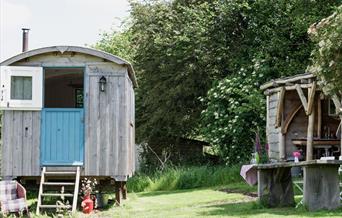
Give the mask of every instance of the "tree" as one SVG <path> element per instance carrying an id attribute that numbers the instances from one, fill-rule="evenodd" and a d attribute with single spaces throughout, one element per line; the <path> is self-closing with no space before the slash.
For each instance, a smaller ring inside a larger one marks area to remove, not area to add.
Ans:
<path id="1" fill-rule="evenodd" d="M 206 103 L 206 108 L 202 114 L 202 125 L 200 129 L 203 138 L 217 148 L 218 153 L 226 163 L 230 164 L 247 162 L 254 148 L 253 143 L 255 132 L 259 131 L 264 137 L 265 127 L 265 109 L 264 97 L 259 90 L 259 86 L 268 80 L 280 77 L 303 73 L 309 63 L 309 59 L 313 44 L 309 39 L 306 30 L 311 23 L 319 20 L 331 12 L 332 8 L 339 1 L 301 1 L 297 0 L 285 1 L 277 1 L 261 0 L 259 1 L 250 1 L 240 12 L 243 18 L 241 23 L 243 40 L 238 45 L 240 52 L 234 62 L 236 66 L 231 74 L 214 85 L 208 92 L 207 97 L 202 100 Z M 228 58 L 227 62 L 231 62 L 235 59 Z"/>
<path id="2" fill-rule="evenodd" d="M 268 0 L 223 0 L 204 1 L 200 0 L 176 0 L 172 1 L 149 0 L 142 2 L 133 0 L 128 28 L 124 32 L 104 35 L 103 40 L 96 44 L 98 48 L 111 52 L 118 52 L 129 58 L 133 63 L 139 79 L 136 102 L 137 108 L 137 142 L 147 142 L 152 148 L 172 147 L 181 137 L 204 139 L 219 148 L 222 158 L 231 164 L 238 161 L 234 159 L 227 160 L 228 155 L 238 152 L 243 145 L 244 156 L 240 159 L 245 159 L 251 150 L 250 138 L 256 127 L 265 128 L 264 120 L 259 117 L 264 110 L 263 97 L 259 90 L 260 85 L 270 79 L 304 72 L 308 63 L 313 44 L 307 36 L 307 27 L 331 13 L 332 7 L 338 4 L 338 0 L 319 1 L 287 0 L 278 1 Z M 209 133 L 223 127 L 225 139 L 217 141 L 217 136 Z M 212 120 L 218 112 L 214 109 L 227 107 L 222 117 Z M 213 93 L 222 89 L 222 93 L 219 98 L 214 98 Z M 127 49 L 121 50 L 121 45 L 125 45 L 127 39 Z M 238 122 L 231 123 L 238 114 Z M 232 124 L 229 129 L 222 126 Z M 123 42 L 120 42 L 120 37 L 124 37 Z M 234 102 L 234 106 L 228 102 Z M 225 90 L 230 90 L 227 94 Z"/>
<path id="3" fill-rule="evenodd" d="M 101 34 L 101 38 L 93 47 L 100 50 L 113 54 L 125 59 L 130 62 L 134 62 L 135 48 L 132 43 L 132 34 L 130 30 L 129 29 L 125 29 L 121 31 L 116 31 L 104 32 Z"/>

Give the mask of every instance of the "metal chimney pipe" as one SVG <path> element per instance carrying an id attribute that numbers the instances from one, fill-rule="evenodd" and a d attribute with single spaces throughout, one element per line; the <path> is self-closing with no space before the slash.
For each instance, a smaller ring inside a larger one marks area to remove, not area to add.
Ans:
<path id="1" fill-rule="evenodd" d="M 26 28 L 22 28 L 23 34 L 22 50 L 22 52 L 24 52 L 28 50 L 28 34 L 30 29 Z"/>

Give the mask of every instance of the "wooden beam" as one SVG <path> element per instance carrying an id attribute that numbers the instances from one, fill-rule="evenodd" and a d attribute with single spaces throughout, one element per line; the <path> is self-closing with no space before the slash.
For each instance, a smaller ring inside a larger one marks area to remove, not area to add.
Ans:
<path id="1" fill-rule="evenodd" d="M 269 132 L 270 122 L 270 111 L 269 113 L 270 107 L 270 96 L 266 96 L 266 137 L 268 142 L 269 140 L 268 141 L 269 137 L 269 134 L 270 130 Z M 271 153 L 270 149 L 268 149 L 268 157 L 270 157 L 270 153 Z M 273 124 L 272 122 L 271 126 Z"/>
<path id="2" fill-rule="evenodd" d="M 285 134 L 281 133 L 283 132 L 281 130 L 279 133 L 279 157 L 281 161 L 285 161 L 286 159 L 286 154 L 285 139 Z"/>
<path id="3" fill-rule="evenodd" d="M 117 206 L 120 206 L 121 204 L 121 182 L 119 181 L 115 181 L 115 202 Z"/>
<path id="4" fill-rule="evenodd" d="M 315 78 L 315 75 L 311 74 L 300 74 L 302 75 L 290 76 L 292 77 L 283 78 L 275 80 L 273 80 L 264 84 L 259 88 L 262 90 L 264 90 L 270 88 L 270 87 L 279 85 L 283 84 L 296 82 L 302 80 L 308 79 Z"/>
<path id="5" fill-rule="evenodd" d="M 313 87 L 312 86 L 311 82 L 310 84 L 299 84 L 287 86 L 284 86 L 286 90 L 287 91 L 296 90 L 296 85 L 298 85 L 302 88 L 304 89 L 309 88 Z M 282 87 L 275 87 L 277 88 L 273 88 L 265 90 L 264 93 L 265 95 L 269 95 L 274 93 L 279 92 Z M 316 87 L 316 90 L 320 90 L 320 87 Z"/>
<path id="6" fill-rule="evenodd" d="M 301 87 L 297 84 L 296 87 L 297 92 L 301 101 L 303 106 L 306 113 L 307 115 L 308 109 L 308 105 L 307 100 L 305 96 Z"/>
<path id="7" fill-rule="evenodd" d="M 315 112 L 315 107 L 313 107 L 312 110 L 311 114 L 309 116 L 308 121 L 307 138 L 307 145 L 306 156 L 306 160 L 312 160 L 313 158 L 313 136 L 314 130 Z"/>
<path id="8" fill-rule="evenodd" d="M 275 123 L 276 128 L 280 127 L 281 125 L 283 111 L 284 105 L 285 89 L 283 86 L 282 89 L 279 91 L 278 96 L 277 108 L 276 115 L 276 125 Z"/>
<path id="9" fill-rule="evenodd" d="M 322 120 L 322 113 L 321 98 L 318 98 L 317 105 L 317 137 L 320 138 L 321 138 Z"/>
<path id="10" fill-rule="evenodd" d="M 286 155 L 285 138 L 285 134 L 282 133 L 282 131 L 284 127 L 284 116 L 283 109 L 282 110 L 279 117 L 280 123 L 279 140 L 279 157 L 280 161 L 285 161 L 286 159 Z M 284 96 L 282 96 L 282 102 L 284 102 Z M 281 105 L 282 109 L 283 107 L 283 105 Z M 285 89 L 284 92 L 285 94 Z M 281 93 L 280 94 L 281 96 Z"/>
<path id="11" fill-rule="evenodd" d="M 303 106 L 304 105 L 299 104 L 301 105 L 299 105 L 292 110 L 287 117 L 284 122 L 284 127 L 282 129 L 282 133 L 285 134 L 287 133 L 289 126 L 291 123 L 294 117 L 299 111 Z"/>
<path id="12" fill-rule="evenodd" d="M 308 89 L 308 102 L 307 115 L 310 115 L 312 111 L 313 106 L 315 99 L 316 88 L 317 84 L 315 80 L 312 84 L 312 87 Z"/>
<path id="13" fill-rule="evenodd" d="M 127 188 L 126 181 L 122 181 L 121 184 L 122 197 L 125 201 L 127 198 Z"/>

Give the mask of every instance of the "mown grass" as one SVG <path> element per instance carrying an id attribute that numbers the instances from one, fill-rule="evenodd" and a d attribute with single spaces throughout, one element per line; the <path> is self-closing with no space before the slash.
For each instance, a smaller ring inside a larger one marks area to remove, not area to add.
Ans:
<path id="1" fill-rule="evenodd" d="M 129 199 L 123 203 L 122 207 L 112 207 L 105 211 L 98 213 L 93 217 L 166 217 L 218 217 L 267 218 L 272 218 L 323 217 L 342 217 L 342 209 L 331 211 L 325 211 L 309 212 L 304 207 L 294 208 L 266 208 L 261 206 L 256 199 L 245 195 L 241 193 L 229 193 L 223 192 L 215 188 L 198 188 L 196 189 L 177 190 L 167 191 L 159 191 L 135 193 L 129 193 Z M 226 189 L 234 189 L 236 186 L 225 186 Z M 300 201 L 301 196 L 296 196 L 296 202 Z"/>
<path id="2" fill-rule="evenodd" d="M 308 212 L 304 207 L 294 208 L 267 208 L 263 207 L 257 202 L 257 198 L 249 196 L 252 193 L 256 194 L 256 187 L 252 187 L 243 182 L 239 174 L 240 166 L 233 167 L 221 166 L 204 166 L 200 167 L 191 167 L 169 168 L 162 172 L 158 172 L 151 175 L 142 174 L 134 176 L 128 183 L 129 188 L 132 192 L 128 194 L 128 200 L 123 201 L 123 205 L 119 207 L 113 205 L 114 195 L 111 196 L 113 203 L 104 209 L 96 211 L 90 215 L 85 215 L 80 212 L 68 217 L 166 217 L 230 217 L 261 218 L 266 217 L 277 218 L 288 217 L 292 218 L 297 217 L 342 217 L 342 209 L 331 211 Z M 52 214 L 36 216 L 33 214 L 36 202 L 36 198 L 32 195 L 28 195 L 32 217 L 51 217 Z M 298 203 L 303 196 L 296 196 L 296 200 Z"/>
<path id="3" fill-rule="evenodd" d="M 128 182 L 128 190 L 133 192 L 154 191 L 163 191 L 178 190 L 198 188 L 221 186 L 234 183 L 242 182 L 242 179 L 239 174 L 240 168 L 239 166 L 194 166 L 192 167 L 178 167 L 168 168 L 161 172 L 157 172 L 150 175 L 142 174 L 138 174 L 132 177 Z"/>

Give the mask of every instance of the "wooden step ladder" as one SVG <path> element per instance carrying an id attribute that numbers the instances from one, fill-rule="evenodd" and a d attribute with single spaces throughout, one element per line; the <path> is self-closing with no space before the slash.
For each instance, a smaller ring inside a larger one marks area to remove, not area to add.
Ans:
<path id="1" fill-rule="evenodd" d="M 39 190 L 37 207 L 36 212 L 37 216 L 39 214 L 41 209 L 57 208 L 60 209 L 71 209 L 72 213 L 76 213 L 77 202 L 79 189 L 80 175 L 80 167 L 76 167 L 76 171 L 47 171 L 47 167 L 43 167 L 42 170 L 41 174 L 41 178 Z M 75 182 L 64 182 L 66 181 L 51 182 L 47 181 L 49 177 L 50 178 L 59 177 L 63 177 L 66 176 L 75 176 Z M 57 204 L 58 197 L 73 197 L 73 199 L 72 206 L 68 205 L 62 206 L 64 205 L 57 205 Z M 42 201 L 42 197 L 46 197 L 44 196 L 56 197 L 56 204 L 54 205 L 44 205 Z M 53 187 L 51 186 L 57 187 L 61 187 L 62 192 L 60 193 L 50 193 L 44 191 L 48 191 L 48 187 Z M 64 193 L 64 187 L 66 187 L 67 186 L 74 186 L 74 193 Z"/>

